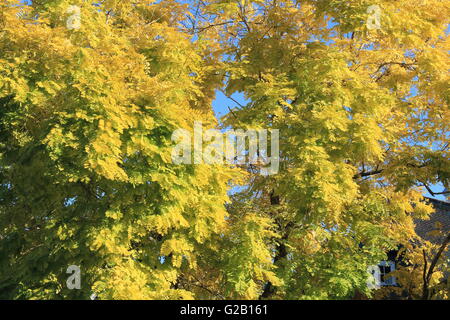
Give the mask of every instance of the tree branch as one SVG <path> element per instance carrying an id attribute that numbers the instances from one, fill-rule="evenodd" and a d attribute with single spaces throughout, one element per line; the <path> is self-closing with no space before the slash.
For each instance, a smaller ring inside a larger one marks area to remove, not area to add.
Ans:
<path id="1" fill-rule="evenodd" d="M 429 285 L 433 272 L 434 274 L 434 269 L 436 266 L 445 249 L 450 242 L 450 232 L 444 240 L 435 256 L 434 256 L 429 268 L 427 272 L 427 263 L 425 249 L 423 249 L 424 263 L 423 282 L 424 280 L 423 286 L 422 299 L 424 300 L 428 300 L 429 298 Z"/>
<path id="2" fill-rule="evenodd" d="M 353 176 L 353 179 L 356 179 L 361 177 L 365 177 L 373 175 L 379 174 L 383 172 L 383 169 L 378 169 L 380 170 L 375 170 L 367 172 L 361 172 Z"/>

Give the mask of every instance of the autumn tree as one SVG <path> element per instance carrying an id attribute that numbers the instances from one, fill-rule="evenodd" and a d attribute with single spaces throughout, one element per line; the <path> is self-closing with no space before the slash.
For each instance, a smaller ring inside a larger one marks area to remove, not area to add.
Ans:
<path id="1" fill-rule="evenodd" d="M 414 219 L 427 217 L 432 209 L 422 202 L 421 189 L 426 188 L 435 195 L 447 192 L 433 190 L 430 186 L 439 183 L 448 189 L 450 174 L 449 145 L 448 37 L 445 32 L 449 7 L 442 1 L 296 1 L 214 1 L 203 6 L 196 18 L 204 22 L 191 25 L 191 30 L 200 37 L 211 38 L 218 34 L 218 45 L 224 53 L 225 73 L 224 92 L 233 100 L 234 93 L 243 93 L 247 103 L 236 102 L 234 109 L 224 118 L 224 125 L 236 128 L 278 128 L 280 132 L 280 173 L 265 178 L 254 165 L 247 167 L 249 173 L 248 188 L 232 203 L 237 217 L 245 216 L 245 212 L 255 212 L 272 221 L 276 235 L 265 245 L 273 252 L 272 261 L 276 267 L 277 283 L 267 281 L 261 284 L 260 293 L 250 297 L 303 299 L 308 298 L 350 298 L 357 289 L 369 295 L 366 285 L 366 267 L 385 258 L 386 252 L 414 239 Z M 252 279 L 248 271 L 242 270 L 241 278 L 247 283 Z"/>
<path id="2" fill-rule="evenodd" d="M 450 260 L 448 256 L 450 240 L 450 233 L 437 223 L 434 229 L 428 233 L 431 239 L 426 240 L 416 235 L 405 241 L 398 253 L 397 259 L 401 262 L 397 264 L 397 268 L 386 276 L 395 278 L 397 286 L 388 286 L 379 288 L 375 293 L 374 297 L 380 299 L 387 299 L 393 297 L 411 300 L 412 299 L 420 299 L 424 300 L 435 299 L 439 299 L 448 300 L 450 296 L 450 284 L 447 280 Z"/>
<path id="3" fill-rule="evenodd" d="M 176 287 L 177 279 L 184 269 L 194 268 L 203 262 L 205 252 L 217 250 L 210 239 L 224 231 L 226 210 L 223 205 L 232 171 L 226 167 L 172 165 L 172 132 L 179 128 L 190 128 L 196 119 L 212 126 L 215 122 L 211 108 L 214 81 L 208 61 L 203 58 L 205 47 L 191 42 L 186 34 L 177 30 L 177 22 L 185 7 L 171 1 L 150 5 L 133 1 L 104 1 L 99 3 L 80 1 L 33 1 L 32 5 L 21 5 L 13 1 L 2 1 L 0 9 L 0 110 L 1 159 L 0 256 L 0 297 L 6 298 L 88 298 L 93 292 L 101 299 L 178 299 L 194 297 L 192 292 Z M 66 269 L 71 265 L 81 266 L 82 290 L 68 290 Z M 67 20 L 75 13 L 66 11 L 71 6 L 77 6 L 81 13 L 81 23 L 68 26 Z"/>
<path id="4" fill-rule="evenodd" d="M 93 292 L 101 299 L 230 299 L 350 299 L 357 290 L 369 295 L 367 267 L 386 258 L 386 252 L 408 244 L 414 237 L 414 218 L 426 218 L 433 209 L 421 200 L 424 187 L 438 195 L 435 185 L 450 189 L 448 56 L 449 44 L 446 29 L 450 9 L 445 1 L 321 0 L 289 1 L 266 0 L 158 1 L 107 0 L 98 2 L 75 0 L 33 1 L 29 4 L 9 0 L 0 2 L 0 298 L 88 298 Z M 279 129 L 280 167 L 278 174 L 261 175 L 261 164 L 238 165 L 175 164 L 171 162 L 172 134 L 178 128 L 191 130 L 195 120 L 207 126 L 240 129 Z M 223 91 L 236 106 L 218 123 L 211 108 L 217 90 Z M 71 265 L 81 266 L 82 289 L 68 290 L 66 268 Z M 236 99 L 236 93 L 242 93 L 245 99 Z"/>

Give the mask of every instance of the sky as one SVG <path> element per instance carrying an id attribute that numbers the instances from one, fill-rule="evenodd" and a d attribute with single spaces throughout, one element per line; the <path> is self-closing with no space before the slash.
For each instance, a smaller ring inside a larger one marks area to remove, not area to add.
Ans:
<path id="1" fill-rule="evenodd" d="M 228 113 L 229 111 L 228 107 L 232 109 L 239 106 L 233 101 L 227 97 L 221 92 L 217 90 L 215 99 L 213 102 L 213 107 L 214 113 L 217 119 L 219 119 Z M 243 93 L 236 93 L 232 95 L 232 98 L 240 103 L 240 104 L 244 105 L 249 100 L 245 100 Z M 445 195 L 440 195 L 432 196 L 424 187 L 424 196 L 444 201 L 446 201 Z M 430 187 L 433 192 L 440 192 L 445 188 L 440 184 L 436 185 L 431 185 Z M 412 96 L 417 94 L 417 90 L 414 88 L 412 88 L 411 92 Z M 280 130 L 280 136 L 282 133 Z"/>
<path id="2" fill-rule="evenodd" d="M 216 98 L 213 102 L 213 108 L 216 118 L 219 119 L 225 115 L 229 112 L 229 108 L 239 107 L 235 102 L 228 98 L 221 92 L 217 90 L 216 94 Z M 236 93 L 232 95 L 233 99 L 239 102 L 239 104 L 244 105 L 249 101 L 244 98 L 243 93 Z M 424 196 L 440 200 L 446 201 L 445 195 L 440 195 L 432 196 L 424 187 Z M 430 185 L 431 190 L 434 192 L 440 192 L 444 190 L 443 184 L 438 184 L 436 185 Z M 411 90 L 411 97 L 417 96 L 418 92 L 416 87 L 412 85 Z M 328 27 L 331 28 L 337 24 L 331 19 L 328 23 Z M 450 24 L 446 30 L 446 34 L 450 34 Z M 312 38 L 311 41 L 315 41 Z M 330 42 L 325 43 L 329 44 Z M 282 132 L 279 133 L 282 135 Z"/>
<path id="3" fill-rule="evenodd" d="M 213 107 L 214 113 L 217 119 L 219 119 L 228 113 L 230 108 L 232 109 L 239 106 L 235 102 L 228 98 L 221 92 L 217 90 L 215 99 L 213 102 Z M 244 98 L 243 93 L 235 93 L 232 97 L 241 104 L 245 105 L 249 101 Z M 435 198 L 441 200 L 445 200 L 445 196 L 441 195 L 433 196 L 424 189 L 424 196 Z M 443 190 L 443 185 L 433 185 L 429 187 L 434 191 L 439 192 Z M 331 19 L 328 26 L 330 28 L 337 24 Z M 411 95 L 414 96 L 417 94 L 417 90 L 413 87 L 411 91 Z M 23 0 L 23 3 L 31 3 L 31 0 Z M 450 30 L 450 25 L 445 32 L 448 34 Z M 311 41 L 315 41 L 312 38 Z M 279 133 L 282 134 L 282 132 Z"/>

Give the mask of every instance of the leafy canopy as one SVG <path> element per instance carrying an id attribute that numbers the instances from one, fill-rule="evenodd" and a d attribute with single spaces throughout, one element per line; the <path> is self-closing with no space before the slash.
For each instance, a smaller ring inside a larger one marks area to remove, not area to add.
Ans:
<path id="1" fill-rule="evenodd" d="M 62 0 L 22 2 L 5 0 L 0 5 L 0 298 L 87 298 L 94 292 L 100 299 L 221 299 L 226 298 L 335 299 L 352 297 L 357 290 L 369 295 L 367 267 L 386 258 L 386 252 L 402 246 L 414 250 L 410 240 L 415 238 L 414 219 L 427 218 L 433 209 L 422 201 L 422 188 L 438 184 L 450 188 L 448 38 L 445 32 L 450 9 L 445 1 L 319 0 L 295 1 L 243 0 L 186 1 L 100 1 Z M 280 173 L 270 176 L 260 176 L 258 165 L 176 165 L 171 162 L 172 134 L 178 128 L 192 129 L 195 120 L 211 127 L 219 126 L 211 107 L 217 89 L 230 96 L 241 92 L 246 99 L 219 122 L 224 128 L 245 129 L 271 128 L 280 129 Z M 82 274 L 82 289 L 70 291 L 66 286 L 67 266 L 79 264 Z M 368 6 L 381 7 L 380 29 L 367 28 Z M 67 28 L 68 6 L 79 6 L 81 18 L 79 28 Z M 240 182 L 245 188 L 232 188 Z"/>

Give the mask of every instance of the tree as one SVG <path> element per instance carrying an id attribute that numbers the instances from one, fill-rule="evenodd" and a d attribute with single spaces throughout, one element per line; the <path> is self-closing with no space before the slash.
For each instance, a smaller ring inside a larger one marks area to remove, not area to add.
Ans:
<path id="1" fill-rule="evenodd" d="M 128 1 L 105 1 L 100 4 L 77 1 L 33 1 L 32 6 L 22 5 L 22 17 L 16 17 L 19 7 L 12 0 L 1 4 L 0 29 L 1 191 L 0 227 L 0 297 L 5 298 L 88 298 L 94 291 L 99 298 L 130 299 L 176 299 L 193 297 L 191 292 L 176 287 L 177 278 L 186 270 L 202 263 L 204 252 L 217 250 L 210 239 L 224 231 L 226 210 L 223 205 L 227 198 L 227 183 L 233 176 L 232 169 L 220 167 L 173 165 L 171 160 L 172 132 L 179 128 L 189 128 L 195 120 L 203 120 L 205 124 L 214 125 L 214 119 L 210 107 L 214 92 L 210 87 L 215 84 L 207 63 L 202 58 L 205 47 L 191 42 L 185 34 L 178 31 L 175 23 L 183 11 L 183 6 L 168 1 L 149 6 Z M 66 270 L 71 264 L 80 266 L 82 279 L 81 290 L 66 289 Z M 67 29 L 66 20 L 72 13 L 65 13 L 70 4 L 80 7 L 82 21 L 78 29 Z"/>
<path id="2" fill-rule="evenodd" d="M 432 210 L 421 201 L 419 187 L 440 183 L 449 188 L 449 129 L 448 88 L 447 60 L 448 38 L 444 31 L 449 20 L 441 14 L 449 9 L 442 1 L 429 1 L 418 4 L 409 2 L 320 1 L 215 1 L 203 8 L 204 25 L 193 26 L 193 31 L 211 38 L 215 32 L 220 33 L 219 46 L 225 53 L 226 70 L 225 93 L 230 97 L 237 92 L 243 93 L 248 103 L 238 105 L 224 120 L 226 126 L 237 128 L 269 127 L 280 129 L 280 173 L 264 178 L 254 166 L 247 168 L 251 175 L 243 198 L 251 203 L 251 211 L 270 219 L 275 224 L 277 237 L 268 246 L 274 252 L 273 260 L 281 285 L 265 282 L 260 298 L 350 298 L 356 289 L 366 292 L 367 266 L 382 259 L 388 250 L 414 238 L 414 219 L 427 216 Z M 380 28 L 372 28 L 377 24 L 367 12 L 374 5 L 378 6 Z M 233 204 L 239 208 L 243 205 L 239 200 Z"/>
<path id="3" fill-rule="evenodd" d="M 407 299 L 420 299 L 424 300 L 435 299 L 442 299 L 446 300 L 449 298 L 450 288 L 446 275 L 449 269 L 449 260 L 446 254 L 450 240 L 450 235 L 439 227 L 429 233 L 435 237 L 433 243 L 422 238 L 416 235 L 414 238 L 407 242 L 405 241 L 404 245 L 398 254 L 398 258 L 399 262 L 395 271 L 390 272 L 388 276 L 395 277 L 398 286 L 393 286 L 383 287 L 375 293 L 375 297 L 382 299 L 392 297 Z"/>
<path id="4" fill-rule="evenodd" d="M 266 299 L 336 299 L 352 297 L 356 290 L 369 294 L 367 267 L 385 258 L 387 251 L 409 243 L 414 237 L 414 218 L 426 218 L 433 209 L 422 201 L 422 186 L 431 190 L 437 184 L 450 189 L 449 129 L 448 38 L 445 32 L 449 8 L 443 1 L 431 0 L 417 4 L 409 1 L 324 1 L 229 0 L 178 2 L 170 0 L 153 3 L 142 1 L 32 1 L 31 5 L 9 0 L 0 4 L 0 298 L 87 298 L 94 292 L 100 299 L 221 299 L 225 298 Z M 280 169 L 277 175 L 260 175 L 262 165 L 178 165 L 171 162 L 172 133 L 180 127 L 190 131 L 197 120 L 212 128 L 218 125 L 211 108 L 216 90 L 221 90 L 239 104 L 219 123 L 226 129 L 280 129 Z M 65 285 L 69 265 L 81 266 L 81 290 L 69 290 Z M 243 92 L 247 102 L 238 102 L 232 95 Z"/>
<path id="5" fill-rule="evenodd" d="M 439 262 L 447 248 L 450 241 L 450 232 L 445 237 L 443 241 L 438 247 L 431 260 L 428 268 L 427 254 L 424 248 L 422 251 L 423 253 L 424 264 L 422 281 L 423 279 L 422 288 L 422 299 L 425 300 L 429 299 L 439 290 L 438 286 L 445 283 L 446 280 L 442 281 L 443 276 L 442 274 L 441 279 L 438 279 L 438 284 L 434 287 L 431 286 L 433 274 L 439 270 L 437 266 Z M 447 284 L 447 294 L 445 294 L 444 298 L 448 298 L 448 290 L 449 288 Z"/>

